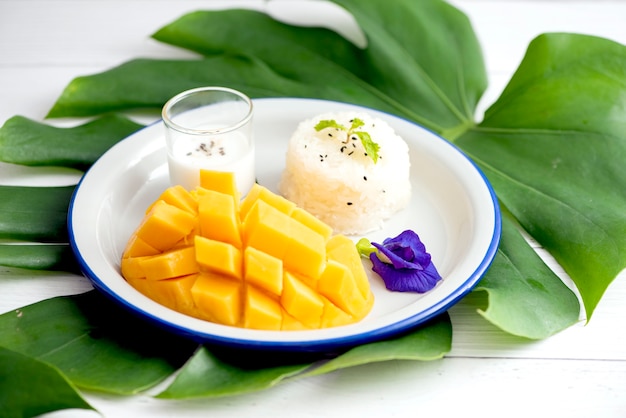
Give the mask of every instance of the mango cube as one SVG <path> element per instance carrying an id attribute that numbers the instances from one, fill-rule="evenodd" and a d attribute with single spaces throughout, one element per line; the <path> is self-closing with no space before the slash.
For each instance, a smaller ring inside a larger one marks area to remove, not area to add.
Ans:
<path id="1" fill-rule="evenodd" d="M 215 240 L 226 242 L 239 248 L 243 247 L 242 246 L 239 217 L 236 211 L 236 203 L 233 196 L 212 190 L 208 190 L 198 198 L 198 208 L 200 232 L 201 236 Z"/>
<path id="2" fill-rule="evenodd" d="M 209 271 L 224 274 L 233 278 L 241 278 L 242 272 L 242 254 L 240 250 L 232 245 L 224 242 L 209 239 L 203 237 L 195 236 L 195 250 L 196 260 L 199 265 Z"/>
<path id="3" fill-rule="evenodd" d="M 282 313 L 281 306 L 277 300 L 252 286 L 247 286 L 244 305 L 244 321 L 243 326 L 246 328 L 272 330 L 281 330 L 282 326 Z"/>
<path id="4" fill-rule="evenodd" d="M 191 232 L 195 225 L 196 219 L 192 214 L 160 200 L 155 203 L 142 222 L 136 231 L 136 235 L 149 245 L 160 251 L 164 251 L 172 247 L 172 245 Z"/>
<path id="5" fill-rule="evenodd" d="M 193 299 L 191 293 L 191 289 L 199 274 L 190 274 L 190 275 L 158 281 L 150 280 L 144 280 L 149 290 L 151 298 L 167 307 L 180 312 L 186 312 L 194 309 Z"/>
<path id="6" fill-rule="evenodd" d="M 244 250 L 244 281 L 248 284 L 256 286 L 270 293 L 278 296 L 282 293 L 283 283 L 283 264 L 282 260 L 249 246 Z"/>
<path id="7" fill-rule="evenodd" d="M 197 264 L 195 250 L 193 247 L 187 247 L 185 248 L 176 249 L 154 256 L 144 257 L 139 260 L 139 267 L 143 270 L 146 280 L 160 280 L 188 275 L 199 272 L 198 262 Z"/>
<path id="8" fill-rule="evenodd" d="M 200 170 L 200 188 L 211 190 L 226 194 L 234 197 L 238 204 L 240 200 L 240 194 L 237 188 L 236 179 L 233 173 L 213 170 Z"/>
<path id="9" fill-rule="evenodd" d="M 333 235 L 329 226 L 283 197 L 258 184 L 254 185 L 242 201 L 232 173 L 201 170 L 201 185 L 190 192 L 179 186 L 167 188 L 146 211 L 144 218 L 128 241 L 121 258 L 121 273 L 131 286 L 162 305 L 191 316 L 220 324 L 254 329 L 291 331 L 340 326 L 356 322 L 365 317 L 373 306 L 373 295 L 360 257 L 352 240 L 342 235 Z"/>
<path id="10" fill-rule="evenodd" d="M 222 324 L 236 326 L 240 323 L 242 300 L 242 284 L 239 282 L 218 274 L 207 273 L 203 273 L 198 276 L 190 290 L 190 292 L 199 316 L 210 321 Z"/>
<path id="11" fill-rule="evenodd" d="M 313 328 L 319 328 L 320 323 L 324 308 L 324 300 L 312 289 L 292 275 L 286 271 L 284 278 L 284 286 L 280 301 L 285 310 L 296 319 L 304 324 Z"/>

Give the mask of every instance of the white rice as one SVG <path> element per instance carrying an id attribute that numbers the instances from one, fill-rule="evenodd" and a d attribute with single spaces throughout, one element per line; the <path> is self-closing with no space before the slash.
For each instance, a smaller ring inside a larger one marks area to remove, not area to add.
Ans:
<path id="1" fill-rule="evenodd" d="M 360 235 L 381 228 L 385 220 L 398 211 L 406 207 L 410 199 L 411 187 L 409 175 L 410 169 L 408 146 L 385 121 L 361 112 L 324 113 L 300 123 L 289 142 L 286 157 L 286 168 L 282 175 L 279 190 L 284 196 L 331 226 L 335 233 Z M 320 120 L 333 120 L 349 129 L 354 118 L 360 119 L 366 124 L 357 130 L 365 131 L 380 147 L 378 159 L 376 163 L 366 154 L 360 140 L 348 139 L 347 145 L 341 142 L 346 139 L 346 133 L 332 128 L 316 131 L 315 127 Z"/>

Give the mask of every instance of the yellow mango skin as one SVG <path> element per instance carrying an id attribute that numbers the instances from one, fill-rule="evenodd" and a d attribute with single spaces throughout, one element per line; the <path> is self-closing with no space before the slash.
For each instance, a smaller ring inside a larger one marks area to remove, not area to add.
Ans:
<path id="1" fill-rule="evenodd" d="M 256 183 L 242 201 L 232 174 L 206 172 L 200 187 L 189 192 L 177 186 L 165 190 L 146 212 L 144 219 L 129 240 L 121 258 L 121 272 L 131 286 L 166 307 L 191 316 L 219 324 L 253 329 L 292 332 L 347 325 L 362 320 L 372 308 L 374 299 L 360 257 L 352 240 L 342 235 L 333 235 L 330 227 L 286 199 Z"/>

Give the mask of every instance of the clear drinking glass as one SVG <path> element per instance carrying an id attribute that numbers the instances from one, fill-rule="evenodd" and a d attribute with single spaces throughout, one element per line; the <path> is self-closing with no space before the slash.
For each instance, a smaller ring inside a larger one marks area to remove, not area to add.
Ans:
<path id="1" fill-rule="evenodd" d="M 252 126 L 253 107 L 251 99 L 239 91 L 222 87 L 201 87 L 182 92 L 169 100 L 162 109 L 168 155 L 168 162 L 171 185 L 179 184 L 190 190 L 198 186 L 200 168 L 222 171 L 234 172 L 239 191 L 245 196 L 255 181 L 255 153 Z"/>

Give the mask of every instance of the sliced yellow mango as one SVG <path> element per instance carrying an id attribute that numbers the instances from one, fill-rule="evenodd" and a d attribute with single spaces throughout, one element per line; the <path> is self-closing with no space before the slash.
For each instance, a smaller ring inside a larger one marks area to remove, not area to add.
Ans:
<path id="1" fill-rule="evenodd" d="M 282 326 L 282 311 L 281 306 L 278 301 L 267 294 L 257 289 L 253 286 L 247 286 L 244 305 L 244 319 L 243 326 L 246 328 L 265 330 L 281 330 Z"/>
<path id="2" fill-rule="evenodd" d="M 320 327 L 325 328 L 346 325 L 354 322 L 354 318 L 343 310 L 338 307 L 327 299 L 324 302 L 324 308 L 321 321 Z"/>
<path id="3" fill-rule="evenodd" d="M 240 279 L 242 276 L 242 255 L 241 250 L 230 244 L 224 242 L 213 240 L 199 236 L 195 236 L 195 253 L 197 263 L 206 270 L 227 275 L 233 278 Z"/>
<path id="4" fill-rule="evenodd" d="M 185 276 L 163 280 L 153 281 L 155 280 L 144 280 L 148 289 L 151 298 L 167 307 L 180 312 L 190 314 L 196 308 L 191 294 L 191 289 L 197 278 L 198 273 Z"/>
<path id="5" fill-rule="evenodd" d="M 289 231 L 290 237 L 284 257 L 283 263 L 286 269 L 315 279 L 321 274 L 325 266 L 326 258 L 325 241 L 322 236 L 304 225 L 292 219 L 289 225 Z"/>
<path id="6" fill-rule="evenodd" d="M 344 235 L 335 235 L 329 239 L 326 245 L 327 256 L 329 260 L 334 260 L 346 266 L 352 272 L 355 283 L 360 292 L 361 296 L 366 299 L 373 298 L 367 275 L 362 265 L 361 258 L 353 241 Z"/>
<path id="7" fill-rule="evenodd" d="M 127 282 L 134 288 L 141 293 L 146 296 L 156 301 L 152 295 L 150 291 L 149 282 L 144 278 L 130 277 L 126 277 Z"/>
<path id="8" fill-rule="evenodd" d="M 244 281 L 248 284 L 256 286 L 270 293 L 278 296 L 282 293 L 283 283 L 283 264 L 282 260 L 272 256 L 253 247 L 249 246 L 244 250 Z"/>
<path id="9" fill-rule="evenodd" d="M 284 275 L 283 291 L 280 301 L 285 310 L 296 319 L 305 325 L 314 328 L 319 328 L 324 308 L 324 301 L 315 291 L 291 274 L 287 272 Z"/>
<path id="10" fill-rule="evenodd" d="M 235 175 L 231 172 L 226 172 L 210 170 L 200 170 L 200 187 L 209 190 L 211 190 L 233 196 L 238 204 L 240 200 L 240 193 L 237 188 Z"/>
<path id="11" fill-rule="evenodd" d="M 166 189 L 160 196 L 158 200 L 162 200 L 171 205 L 175 206 L 192 214 L 196 216 L 197 210 L 197 206 L 198 204 L 195 198 L 183 186 L 179 185 L 175 185 Z"/>
<path id="12" fill-rule="evenodd" d="M 163 305 L 188 315 L 221 324 L 256 329 L 293 331 L 346 325 L 363 319 L 373 306 L 373 295 L 360 257 L 352 240 L 342 235 L 333 235 L 330 227 L 291 202 L 256 183 L 241 202 L 233 173 L 201 171 L 201 186 L 191 191 L 175 186 L 164 191 L 146 212 L 144 218 L 128 242 L 121 259 L 121 272 L 131 286 Z"/>
<path id="13" fill-rule="evenodd" d="M 147 243 L 137 235 L 133 235 L 128 242 L 125 249 L 123 254 L 123 258 L 132 257 L 138 257 L 155 255 L 161 252 Z"/>
<path id="14" fill-rule="evenodd" d="M 296 207 L 295 203 L 292 202 L 279 195 L 275 194 L 265 187 L 255 183 L 244 199 L 242 200 L 240 208 L 240 219 L 244 221 L 255 202 L 260 200 L 268 204 L 274 208 L 290 216 L 292 212 Z"/>
<path id="15" fill-rule="evenodd" d="M 310 213 L 301 208 L 296 208 L 291 212 L 290 216 L 295 220 L 306 226 L 319 234 L 323 237 L 324 241 L 328 241 L 331 237 L 333 232 L 332 228 L 327 224 L 323 222 L 316 217 Z"/>
<path id="16" fill-rule="evenodd" d="M 139 267 L 143 270 L 144 276 L 147 280 L 161 280 L 183 276 L 199 272 L 199 267 L 196 261 L 196 252 L 194 247 L 188 247 L 184 248 L 176 249 L 155 256 L 143 257 L 139 260 Z"/>
<path id="17" fill-rule="evenodd" d="M 274 208 L 265 202 L 260 200 L 255 202 L 244 224 L 243 238 L 245 246 L 252 246 L 277 258 L 283 259 L 291 238 L 289 233 L 292 220 L 285 214 Z"/>
<path id="18" fill-rule="evenodd" d="M 188 212 L 160 200 L 155 203 L 142 222 L 136 231 L 136 235 L 149 245 L 160 251 L 164 251 L 170 248 L 178 241 L 190 233 L 196 223 L 196 217 Z"/>
<path id="19" fill-rule="evenodd" d="M 227 325 L 237 326 L 240 322 L 242 306 L 242 283 L 222 275 L 210 273 L 202 273 L 196 279 L 190 290 L 191 295 L 197 310 L 198 316 L 209 321 Z"/>
<path id="20" fill-rule="evenodd" d="M 306 326 L 301 322 L 296 319 L 292 316 L 282 307 L 282 326 L 281 330 L 286 331 L 310 330 L 311 328 Z"/>
<path id="21" fill-rule="evenodd" d="M 233 196 L 212 190 L 208 190 L 198 198 L 199 232 L 201 236 L 215 240 L 226 242 L 241 249 L 242 245 L 240 222 L 238 214 L 236 210 L 236 203 Z"/>
<path id="22" fill-rule="evenodd" d="M 148 255 L 144 257 L 126 257 L 122 258 L 121 263 L 121 272 L 125 279 L 129 281 L 135 279 L 145 279 L 145 274 L 142 268 L 141 269 L 140 261 L 149 257 Z"/>
<path id="23" fill-rule="evenodd" d="M 366 298 L 363 297 L 357 287 L 351 270 L 346 266 L 334 260 L 329 260 L 324 271 L 319 279 L 317 288 L 318 292 L 328 298 L 332 303 L 345 312 L 351 315 L 358 315 L 364 308 L 367 302 Z"/>

